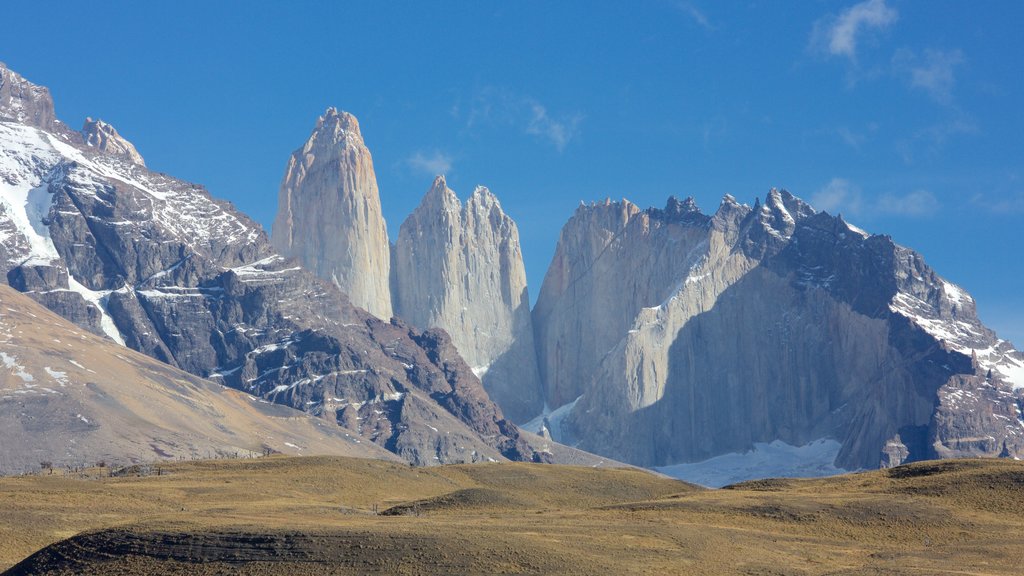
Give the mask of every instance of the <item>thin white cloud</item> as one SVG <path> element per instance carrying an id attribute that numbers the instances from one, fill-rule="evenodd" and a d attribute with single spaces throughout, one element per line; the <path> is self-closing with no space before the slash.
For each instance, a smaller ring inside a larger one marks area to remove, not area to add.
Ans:
<path id="1" fill-rule="evenodd" d="M 994 214 L 1001 215 L 1013 215 L 1024 214 L 1024 192 L 1018 192 L 1014 194 L 1002 195 L 998 196 L 990 194 L 977 194 L 971 198 L 971 202 L 976 206 Z"/>
<path id="2" fill-rule="evenodd" d="M 843 213 L 851 215 L 860 215 L 862 207 L 862 195 L 860 189 L 846 179 L 836 177 L 831 179 L 825 186 L 812 195 L 810 203 L 817 209 L 823 210 L 832 213 Z"/>
<path id="3" fill-rule="evenodd" d="M 676 5 L 679 10 L 688 16 L 698 25 L 708 31 L 713 31 L 717 29 L 709 20 L 702 10 L 701 10 L 691 2 L 687 1 L 679 1 Z"/>
<path id="4" fill-rule="evenodd" d="M 528 134 L 536 135 L 546 139 L 552 143 L 559 152 L 563 151 L 573 137 L 577 134 L 580 117 L 574 116 L 559 120 L 554 119 L 549 116 L 545 107 L 534 101 L 530 106 L 531 112 L 531 117 L 525 129 Z"/>
<path id="5" fill-rule="evenodd" d="M 880 214 L 889 215 L 919 217 L 931 216 L 938 211 L 940 205 L 936 197 L 930 192 L 926 190 L 917 190 L 903 195 L 887 194 L 880 197 L 874 209 Z"/>
<path id="6" fill-rule="evenodd" d="M 885 0 L 866 0 L 845 10 L 837 16 L 827 17 L 816 22 L 812 31 L 811 41 L 813 46 L 831 56 L 843 56 L 854 62 L 857 58 L 858 42 L 865 32 L 886 29 L 899 19 L 898 12 L 893 8 L 887 6 Z"/>
<path id="7" fill-rule="evenodd" d="M 920 157 L 934 157 L 940 154 L 950 140 L 956 137 L 981 133 L 980 129 L 971 117 L 963 114 L 959 114 L 947 120 L 916 130 L 909 137 L 895 141 L 896 148 L 907 164 L 912 164 Z"/>
<path id="8" fill-rule="evenodd" d="M 937 198 L 928 190 L 917 190 L 904 194 L 886 193 L 873 200 L 865 196 L 860 188 L 848 180 L 836 177 L 811 196 L 810 203 L 817 209 L 826 211 L 830 213 L 856 217 L 889 216 L 924 217 L 931 216 L 939 210 L 940 204 Z"/>
<path id="9" fill-rule="evenodd" d="M 579 133 L 583 117 L 579 114 L 554 114 L 544 105 L 532 97 L 515 94 L 509 91 L 492 87 L 488 87 L 478 91 L 474 96 L 468 109 L 465 113 L 467 129 L 482 125 L 510 126 L 546 141 L 561 153 Z M 461 110 L 453 109 L 455 114 L 460 114 Z"/>
<path id="10" fill-rule="evenodd" d="M 428 153 L 418 151 L 411 155 L 407 160 L 408 165 L 415 171 L 432 176 L 447 174 L 451 169 L 453 160 L 451 156 L 440 151 L 435 151 Z"/>
<path id="11" fill-rule="evenodd" d="M 855 130 L 845 126 L 838 126 L 835 130 L 836 135 L 846 144 L 851 148 L 859 152 L 862 148 L 874 135 L 878 131 L 879 125 L 874 122 L 869 122 L 863 130 Z"/>
<path id="12" fill-rule="evenodd" d="M 921 57 L 907 49 L 903 49 L 896 52 L 893 58 L 893 68 L 896 74 L 905 77 L 911 87 L 924 90 L 928 95 L 941 104 L 950 104 L 952 100 L 952 94 L 956 82 L 955 69 L 965 62 L 963 54 L 960 50 L 925 50 Z"/>

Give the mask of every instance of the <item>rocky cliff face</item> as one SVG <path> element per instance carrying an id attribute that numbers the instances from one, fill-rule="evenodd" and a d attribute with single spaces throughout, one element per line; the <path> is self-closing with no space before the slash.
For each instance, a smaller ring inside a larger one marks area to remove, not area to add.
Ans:
<path id="1" fill-rule="evenodd" d="M 0 62 L 0 119 L 11 121 L 38 128 L 53 131 L 57 123 L 52 98 L 49 91 L 46 87 L 35 85 L 7 67 L 4 63 Z"/>
<path id="2" fill-rule="evenodd" d="M 389 242 L 383 217 L 371 155 L 363 141 L 358 122 L 353 115 L 330 108 L 319 119 L 308 141 L 291 155 L 279 193 L 278 213 L 273 226 L 273 246 L 282 255 L 298 258 L 303 266 L 321 278 L 332 282 L 358 306 L 383 319 L 391 318 L 390 269 Z"/>
<path id="3" fill-rule="evenodd" d="M 1007 417 L 1024 390 L 1014 390 L 1023 356 L 978 323 L 971 299 L 962 290 L 938 277 L 916 253 L 813 209 L 786 192 L 773 190 L 751 209 L 727 196 L 713 217 L 701 215 L 691 201 L 670 201 L 665 210 L 640 210 L 626 201 L 581 207 L 565 228 L 533 314 L 548 403 L 568 406 L 552 431 L 553 437 L 638 464 L 659 465 L 698 461 L 778 439 L 799 446 L 821 438 L 834 438 L 842 444 L 834 464 L 849 469 L 877 467 L 884 457 L 918 459 L 951 454 L 1016 453 L 1021 419 L 963 418 L 952 401 L 965 386 L 979 394 L 987 385 L 1005 406 L 994 412 Z M 995 377 L 983 386 L 974 374 L 991 368 Z M 996 439 L 981 446 L 970 440 L 980 434 Z"/>
<path id="4" fill-rule="evenodd" d="M 485 188 L 478 187 L 463 205 L 442 177 L 438 177 L 419 206 L 402 225 L 395 249 L 395 308 L 398 315 L 420 328 L 440 327 L 447 331 L 459 352 L 481 379 L 489 394 L 513 420 L 523 421 L 539 413 L 543 405 L 539 376 L 537 371 L 525 273 L 516 225 L 503 211 L 496 197 Z"/>
<path id="5" fill-rule="evenodd" d="M 187 372 L 227 384 L 261 400 L 284 404 L 320 417 L 364 442 L 371 442 L 416 464 L 512 459 L 548 460 L 503 415 L 442 332 L 420 331 L 398 323 L 385 323 L 357 307 L 333 283 L 322 281 L 273 250 L 263 230 L 229 204 L 212 198 L 202 187 L 153 172 L 110 148 L 100 149 L 62 131 L 58 135 L 22 122 L 0 120 L 0 268 L 9 284 L 81 326 Z M 327 139 L 333 159 L 367 166 L 355 125 L 345 116 L 331 112 L 321 122 L 310 144 L 293 159 L 295 182 L 309 183 L 341 178 L 329 175 L 320 144 Z M 36 110 L 24 118 L 45 118 L 50 104 L 46 90 L 22 85 L 17 105 L 0 104 L 0 118 L 16 118 L 19 111 Z M 357 202 L 354 174 L 346 172 L 346 199 Z M 364 215 L 372 201 L 362 198 Z M 338 140 L 353 140 L 338 148 Z"/>

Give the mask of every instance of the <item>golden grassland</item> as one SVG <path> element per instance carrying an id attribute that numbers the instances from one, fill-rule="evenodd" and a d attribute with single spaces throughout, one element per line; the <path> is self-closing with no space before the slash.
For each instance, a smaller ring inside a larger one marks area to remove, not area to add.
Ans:
<path id="1" fill-rule="evenodd" d="M 52 573 L 251 574 L 440 573 L 693 574 L 1021 574 L 1024 569 L 1024 463 L 1002 460 L 967 460 L 919 463 L 894 469 L 824 479 L 758 481 L 720 490 L 706 490 L 634 469 L 604 469 L 511 463 L 414 468 L 390 462 L 338 457 L 273 457 L 264 459 L 185 462 L 162 465 L 160 476 L 83 478 L 56 475 L 0 478 L 0 569 L 8 568 L 40 549 L 85 531 L 87 535 L 52 548 L 52 554 L 37 556 L 31 570 Z"/>

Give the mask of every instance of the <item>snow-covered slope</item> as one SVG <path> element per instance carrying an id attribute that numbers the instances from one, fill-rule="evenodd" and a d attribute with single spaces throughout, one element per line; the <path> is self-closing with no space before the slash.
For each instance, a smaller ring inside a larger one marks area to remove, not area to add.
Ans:
<path id="1" fill-rule="evenodd" d="M 905 317 L 950 348 L 969 356 L 973 356 L 982 370 L 989 371 L 1011 384 L 1014 389 L 1024 388 L 1024 355 L 1017 351 L 1010 342 L 998 338 L 994 333 L 979 322 L 976 316 L 974 299 L 961 288 L 941 278 L 927 289 L 921 290 L 923 279 L 910 277 L 907 286 L 896 293 L 889 306 L 892 311 Z"/>

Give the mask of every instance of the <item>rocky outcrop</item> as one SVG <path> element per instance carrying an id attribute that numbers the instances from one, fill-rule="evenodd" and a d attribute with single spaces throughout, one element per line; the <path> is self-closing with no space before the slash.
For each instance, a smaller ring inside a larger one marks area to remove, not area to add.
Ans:
<path id="1" fill-rule="evenodd" d="M 438 177 L 419 206 L 402 225 L 395 249 L 395 309 L 397 314 L 421 329 L 437 327 L 446 330 L 459 352 L 481 379 L 489 394 L 513 420 L 524 421 L 539 413 L 543 406 L 539 376 L 537 372 L 525 272 L 516 224 L 503 211 L 497 198 L 485 188 L 479 186 L 463 205 L 442 177 Z"/>
<path id="2" fill-rule="evenodd" d="M 354 305 L 335 284 L 318 279 L 293 260 L 277 254 L 258 225 L 199 186 L 147 170 L 143 165 L 26 124 L 0 120 L 0 229 L 11 231 L 0 240 L 0 254 L 7 281 L 59 314 L 128 347 L 187 372 L 231 386 L 259 400 L 287 405 L 317 416 L 340 431 L 418 464 L 502 460 L 547 460 L 550 456 L 532 447 L 543 443 L 520 433 L 487 396 L 481 384 L 443 333 L 417 330 L 400 323 L 386 323 Z M 294 166 L 298 183 L 330 179 L 320 143 L 354 138 L 359 134 L 352 118 L 330 112 L 322 121 L 305 155 L 298 154 Z M 326 147 L 334 154 L 368 166 L 369 156 L 359 157 L 361 146 Z M 349 181 L 346 191 L 363 190 Z"/>
<path id="3" fill-rule="evenodd" d="M 308 141 L 291 155 L 280 189 L 277 215 L 273 225 L 273 245 L 281 255 L 297 257 L 302 265 L 320 277 L 333 283 L 351 299 L 352 303 L 383 319 L 391 318 L 390 267 L 389 244 L 371 156 L 363 141 L 358 122 L 351 114 L 330 108 L 319 119 Z"/>
<path id="4" fill-rule="evenodd" d="M 699 461 L 729 452 L 744 452 L 756 443 L 780 440 L 795 446 L 830 437 L 842 444 L 834 465 L 848 469 L 877 467 L 884 451 L 892 459 L 923 459 L 943 454 L 933 438 L 945 447 L 972 437 L 991 424 L 944 417 L 942 408 L 955 377 L 974 374 L 970 350 L 977 349 L 977 362 L 1010 375 L 1022 356 L 978 323 L 969 295 L 936 275 L 917 254 L 893 243 L 888 237 L 868 235 L 840 218 L 817 212 L 785 191 L 773 190 L 750 209 L 727 196 L 713 217 L 702 216 L 690 202 L 670 201 L 666 210 L 641 210 L 626 202 L 581 207 L 565 228 L 534 313 L 538 350 L 549 404 L 571 403 L 551 431 L 554 439 L 647 466 Z M 1020 394 L 1007 382 L 999 387 L 1008 407 Z M 1007 452 L 1015 453 L 1015 440 L 1006 440 Z"/>
<path id="5" fill-rule="evenodd" d="M 84 143 L 88 146 L 96 148 L 100 152 L 116 157 L 135 164 L 145 166 L 144 160 L 135 148 L 133 144 L 122 137 L 113 126 L 101 120 L 95 120 L 86 117 L 81 133 Z"/>
<path id="6" fill-rule="evenodd" d="M 57 123 L 53 102 L 48 88 L 31 83 L 15 72 L 9 69 L 4 63 L 0 62 L 0 119 L 7 120 L 42 129 L 53 131 Z"/>
<path id="7" fill-rule="evenodd" d="M 1024 390 L 1014 390 L 1001 381 L 993 370 L 982 370 L 982 374 L 968 375 L 958 375 L 952 378 L 940 389 L 938 406 L 929 431 L 929 438 L 936 457 L 944 458 L 959 457 L 1022 457 L 1024 451 Z"/>

